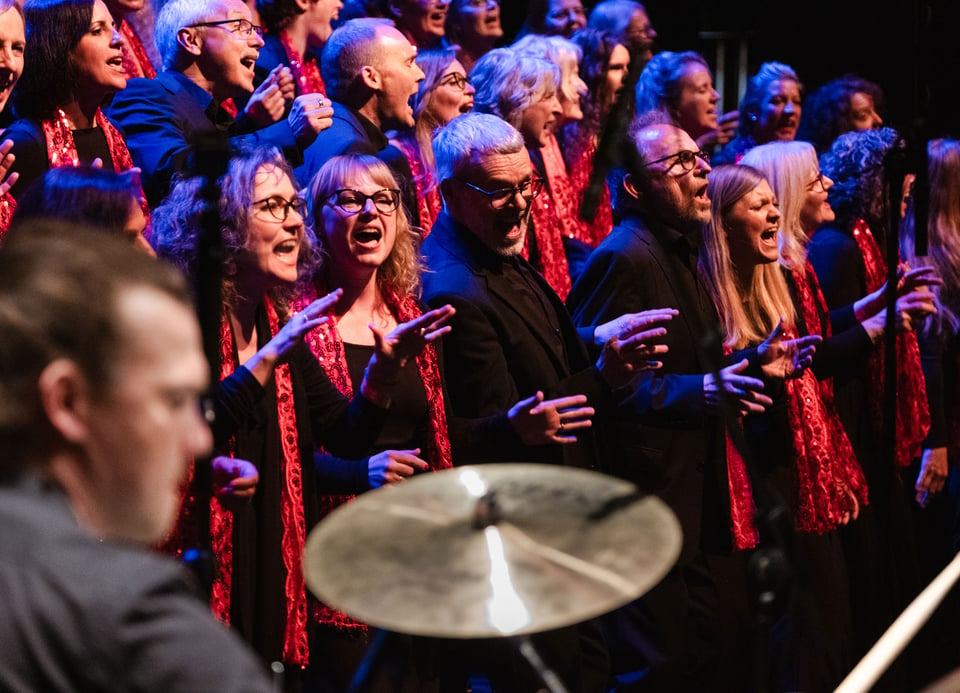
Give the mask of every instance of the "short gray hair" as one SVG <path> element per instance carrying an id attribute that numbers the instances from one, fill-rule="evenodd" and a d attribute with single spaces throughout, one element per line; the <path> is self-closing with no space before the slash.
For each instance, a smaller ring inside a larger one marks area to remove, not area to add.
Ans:
<path id="1" fill-rule="evenodd" d="M 222 8 L 222 3 L 218 0 L 170 0 L 163 5 L 158 14 L 155 27 L 155 42 L 161 57 L 163 69 L 170 70 L 175 68 L 180 51 L 180 47 L 177 36 L 180 29 L 187 27 L 192 24 L 213 19 L 218 9 Z"/>
<path id="2" fill-rule="evenodd" d="M 377 66 L 378 51 L 377 42 L 379 27 L 395 25 L 391 20 L 379 18 L 359 18 L 349 20 L 337 28 L 328 39 L 321 53 L 320 70 L 329 97 L 335 101 L 345 102 L 352 86 L 364 67 L 368 65 Z"/>
<path id="3" fill-rule="evenodd" d="M 468 113 L 457 117 L 436 133 L 433 142 L 433 149 L 436 162 L 437 180 L 442 182 L 455 176 L 465 167 L 490 154 L 514 154 L 524 150 L 524 142 L 520 133 L 512 126 L 497 116 L 481 113 Z"/>
<path id="4" fill-rule="evenodd" d="M 556 93 L 561 84 L 560 69 L 554 64 L 533 55 L 518 52 L 510 47 L 490 50 L 476 63 L 470 74 L 470 79 L 476 88 L 473 107 L 476 111 L 499 116 L 516 128 L 520 125 L 522 112 L 540 97 L 548 97 Z"/>

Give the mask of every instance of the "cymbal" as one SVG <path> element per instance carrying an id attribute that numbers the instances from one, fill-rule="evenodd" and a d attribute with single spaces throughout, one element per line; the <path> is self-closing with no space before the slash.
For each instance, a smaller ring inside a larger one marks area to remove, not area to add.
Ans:
<path id="1" fill-rule="evenodd" d="M 366 493 L 333 512 L 309 534 L 303 564 L 308 587 L 320 600 L 367 624 L 397 632 L 445 638 L 480 638 L 534 633 L 573 624 L 612 610 L 639 597 L 660 580 L 679 557 L 682 530 L 670 509 L 656 497 L 641 495 L 631 483 L 588 470 L 539 464 L 491 464 L 463 467 L 423 475 Z"/>

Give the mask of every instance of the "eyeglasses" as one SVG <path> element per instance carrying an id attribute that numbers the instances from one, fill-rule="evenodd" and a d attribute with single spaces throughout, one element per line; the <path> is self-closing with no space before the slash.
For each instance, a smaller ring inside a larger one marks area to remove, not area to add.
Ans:
<path id="1" fill-rule="evenodd" d="M 667 171 L 677 165 L 681 167 L 683 171 L 692 171 L 696 166 L 696 160 L 699 158 L 709 164 L 710 156 L 707 152 L 701 150 L 697 151 L 685 150 L 667 156 L 662 158 L 645 163 L 643 167 L 648 167 L 658 163 L 674 160 L 667 167 Z"/>
<path id="2" fill-rule="evenodd" d="M 259 200 L 253 202 L 253 206 L 262 205 L 261 209 L 267 211 L 275 219 L 282 222 L 287 220 L 291 210 L 295 211 L 302 217 L 306 217 L 306 204 L 304 200 L 298 196 L 294 196 L 289 201 L 278 195 L 269 197 Z"/>
<path id="3" fill-rule="evenodd" d="M 400 200 L 400 191 L 396 189 L 381 189 L 369 195 L 357 190 L 349 189 L 340 189 L 333 192 L 328 198 L 328 203 L 332 203 L 346 213 L 351 215 L 359 213 L 366 208 L 367 201 L 371 200 L 378 211 L 383 214 L 391 214 L 397 210 Z"/>
<path id="4" fill-rule="evenodd" d="M 203 27 L 214 27 L 223 29 L 237 35 L 248 38 L 255 34 L 262 40 L 264 32 L 262 27 L 254 24 L 246 19 L 238 18 L 236 19 L 231 19 L 203 22 L 199 22 L 189 25 L 188 28 Z M 232 28 L 226 25 L 234 25 Z"/>
<path id="5" fill-rule="evenodd" d="M 816 176 L 808 185 L 807 188 L 810 191 L 815 191 L 819 188 L 820 192 L 827 192 L 827 186 L 824 180 L 824 174 L 819 170 Z"/>
<path id="6" fill-rule="evenodd" d="M 469 83 L 467 77 L 458 73 L 450 73 L 444 76 L 438 83 L 439 86 L 451 86 L 457 90 L 464 91 Z"/>
<path id="7" fill-rule="evenodd" d="M 487 196 L 491 208 L 495 210 L 503 209 L 518 193 L 528 202 L 537 197 L 542 191 L 544 187 L 544 182 L 542 178 L 536 177 L 521 182 L 518 186 L 501 188 L 491 191 L 486 190 L 459 178 L 455 178 L 464 185 Z"/>

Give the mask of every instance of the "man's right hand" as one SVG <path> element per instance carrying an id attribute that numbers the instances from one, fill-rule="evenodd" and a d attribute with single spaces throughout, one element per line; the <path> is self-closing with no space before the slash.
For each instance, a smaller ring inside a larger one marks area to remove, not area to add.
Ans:
<path id="1" fill-rule="evenodd" d="M 764 386 L 764 381 L 741 374 L 749 366 L 749 361 L 745 359 L 737 363 L 721 369 L 719 373 L 719 380 L 711 373 L 705 374 L 703 381 L 703 391 L 706 404 L 711 410 L 718 411 L 720 406 L 721 387 L 741 415 L 753 413 L 761 413 L 772 404 L 772 399 L 761 392 Z"/>
<path id="2" fill-rule="evenodd" d="M 297 97 L 294 101 L 287 119 L 299 147 L 304 149 L 314 142 L 318 134 L 332 125 L 333 110 L 331 102 L 319 94 L 308 94 Z"/>

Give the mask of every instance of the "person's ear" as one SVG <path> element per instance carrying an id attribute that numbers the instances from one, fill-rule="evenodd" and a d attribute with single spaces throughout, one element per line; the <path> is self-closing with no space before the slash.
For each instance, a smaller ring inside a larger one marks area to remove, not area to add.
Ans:
<path id="1" fill-rule="evenodd" d="M 198 27 L 183 27 L 177 33 L 177 41 L 183 50 L 193 56 L 197 57 L 202 53 L 203 43 L 201 32 Z"/>
<path id="2" fill-rule="evenodd" d="M 295 0 L 295 3 L 298 8 L 304 12 L 306 12 L 310 8 L 311 4 L 316 4 L 317 0 Z"/>
<path id="3" fill-rule="evenodd" d="M 622 184 L 626 192 L 635 199 L 640 200 L 642 196 L 642 192 L 637 185 L 637 182 L 633 174 L 627 173 L 624 177 Z"/>
<path id="4" fill-rule="evenodd" d="M 370 65 L 366 65 L 361 68 L 360 77 L 361 80 L 366 87 L 373 91 L 380 91 L 382 88 L 382 77 L 378 69 Z"/>
<path id="5" fill-rule="evenodd" d="M 53 361 L 44 368 L 39 377 L 37 386 L 41 404 L 45 414 L 52 427 L 69 443 L 81 445 L 88 439 L 88 423 L 91 400 L 89 383 L 76 363 L 68 359 L 61 358 Z"/>

